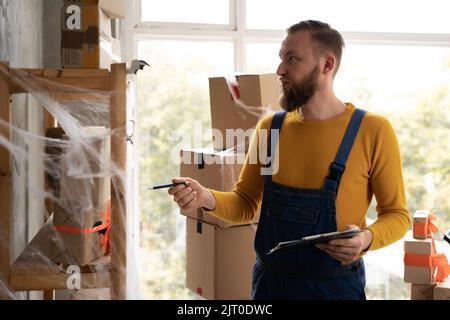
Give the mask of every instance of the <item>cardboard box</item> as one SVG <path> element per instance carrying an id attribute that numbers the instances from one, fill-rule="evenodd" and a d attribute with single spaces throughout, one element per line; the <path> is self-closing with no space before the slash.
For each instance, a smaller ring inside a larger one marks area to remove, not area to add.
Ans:
<path id="1" fill-rule="evenodd" d="M 207 299 L 216 299 L 245 300 L 251 297 L 252 270 L 256 257 L 253 246 L 257 225 L 251 225 L 239 226 L 228 228 L 221 228 L 205 223 L 200 223 L 195 219 L 188 218 L 186 224 L 186 246 L 187 254 L 186 283 L 188 288 L 194 292 Z"/>
<path id="2" fill-rule="evenodd" d="M 239 154 L 227 151 L 220 152 L 209 149 L 187 149 L 180 152 L 181 161 L 180 168 L 180 176 L 185 177 L 190 177 L 196 180 L 205 187 L 220 191 L 232 191 L 235 183 L 238 179 L 245 160 L 245 154 Z M 202 220 L 206 222 L 223 228 L 238 225 L 238 224 L 225 221 L 199 209 L 196 210 L 181 212 L 183 215 Z M 258 223 L 259 219 L 259 210 L 251 221 L 240 224 Z"/>
<path id="3" fill-rule="evenodd" d="M 231 88 L 245 105 L 244 107 L 236 103 L 230 90 L 225 77 L 217 77 L 209 78 L 209 85 L 212 128 L 220 131 L 223 139 L 215 139 L 213 131 L 213 141 L 214 149 L 219 150 L 229 149 L 244 143 L 247 151 L 251 135 L 244 135 L 244 132 L 255 127 L 260 118 L 264 115 L 266 111 L 276 111 L 281 110 L 279 104 L 280 88 L 277 74 L 262 74 L 260 75 L 241 75 L 236 77 L 238 85 Z M 233 130 L 242 129 L 241 134 L 243 138 L 238 141 L 235 137 L 239 135 Z M 231 130 L 227 139 L 227 129 L 233 129 Z"/>
<path id="4" fill-rule="evenodd" d="M 54 203 L 54 215 L 53 222 L 56 236 L 52 244 L 50 257 L 54 262 L 61 263 L 65 265 L 74 265 L 83 266 L 97 259 L 105 254 L 103 243 L 105 230 L 97 232 L 83 233 L 80 231 L 74 232 L 60 231 L 56 228 L 62 227 L 68 230 L 78 230 L 92 228 L 98 225 L 105 223 L 105 217 L 102 212 L 97 210 L 81 211 L 77 211 L 77 203 L 67 202 L 61 205 Z"/>
<path id="5" fill-rule="evenodd" d="M 435 286 L 435 284 L 430 285 L 412 284 L 411 283 L 410 294 L 410 299 L 413 300 L 433 300 L 433 293 Z"/>
<path id="6" fill-rule="evenodd" d="M 413 237 L 417 239 L 426 239 L 427 237 L 428 223 L 428 217 L 430 213 L 429 211 L 423 210 L 416 210 L 413 216 Z"/>
<path id="7" fill-rule="evenodd" d="M 111 18 L 125 18 L 125 0 L 64 0 L 64 5 L 66 6 L 70 5 L 87 6 L 96 6 L 101 9 L 104 10 L 107 15 Z"/>
<path id="8" fill-rule="evenodd" d="M 61 51 L 61 66 L 67 68 L 109 68 L 110 64 L 114 62 L 120 62 L 120 44 L 117 39 L 113 38 L 111 32 L 111 21 L 107 15 L 97 6 L 87 6 L 68 5 L 63 7 L 62 20 Z"/>
<path id="9" fill-rule="evenodd" d="M 432 252 L 432 244 L 431 239 L 420 240 L 409 237 L 404 241 L 405 260 L 404 277 L 404 281 L 407 282 L 417 284 L 433 284 L 433 272 L 431 267 L 425 266 L 421 266 L 409 265 L 406 260 L 406 254 L 420 254 L 424 260 L 430 259 Z"/>
<path id="10" fill-rule="evenodd" d="M 450 300 L 450 278 L 447 278 L 434 287 L 434 300 Z"/>
<path id="11" fill-rule="evenodd" d="M 97 153 L 89 154 L 84 148 L 82 152 L 72 152 L 67 150 L 63 151 L 61 162 L 60 193 L 59 201 L 54 203 L 53 225 L 57 230 L 58 238 L 52 249 L 52 259 L 59 263 L 84 265 L 105 254 L 102 244 L 105 230 L 97 232 L 80 232 L 84 230 L 106 223 L 108 208 L 108 201 L 110 194 L 110 176 L 104 167 L 100 165 L 100 161 L 106 162 L 110 156 L 110 143 L 109 130 L 103 127 L 88 127 L 83 130 L 92 148 Z M 65 134 L 64 139 L 68 139 Z"/>

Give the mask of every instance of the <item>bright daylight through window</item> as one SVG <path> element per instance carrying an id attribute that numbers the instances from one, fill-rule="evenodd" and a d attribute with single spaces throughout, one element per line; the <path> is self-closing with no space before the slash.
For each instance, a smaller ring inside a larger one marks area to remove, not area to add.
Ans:
<path id="1" fill-rule="evenodd" d="M 142 0 L 137 15 L 140 19 L 135 33 L 137 56 L 152 64 L 149 72 L 139 74 L 138 96 L 139 118 L 138 130 L 140 145 L 141 276 L 146 297 L 150 299 L 199 299 L 200 297 L 186 288 L 186 223 L 175 202 L 164 191 L 147 192 L 148 183 L 170 183 L 167 178 L 179 176 L 179 165 L 173 162 L 172 147 L 179 144 L 181 138 L 173 133 L 183 131 L 193 141 L 203 141 L 198 147 L 211 147 L 210 136 L 204 132 L 194 132 L 192 124 L 200 120 L 205 128 L 211 125 L 209 102 L 208 78 L 212 76 L 226 76 L 234 72 L 255 73 L 275 73 L 279 62 L 278 52 L 285 28 L 300 20 L 315 19 L 324 21 L 343 33 L 346 43 L 341 66 L 335 81 L 335 91 L 341 100 L 388 117 L 396 131 L 401 151 L 408 209 L 411 214 L 420 209 L 435 209 L 438 217 L 438 226 L 442 231 L 450 228 L 450 111 L 450 26 L 448 22 L 449 2 L 442 0 L 377 1 L 365 2 L 354 0 L 337 1 L 269 0 L 171 1 Z M 403 240 L 382 249 L 369 252 L 365 257 L 367 276 L 367 299 L 409 299 L 409 285 L 403 281 Z M 368 214 L 368 225 L 376 216 L 374 198 Z M 242 8 L 247 14 L 242 17 Z M 442 239 L 442 233 L 435 237 Z M 408 10 L 403 9 L 407 2 Z"/>

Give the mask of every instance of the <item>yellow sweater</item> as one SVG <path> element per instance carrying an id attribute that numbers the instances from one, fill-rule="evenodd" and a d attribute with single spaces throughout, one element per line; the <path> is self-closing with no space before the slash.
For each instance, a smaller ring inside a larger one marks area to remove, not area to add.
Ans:
<path id="1" fill-rule="evenodd" d="M 354 224 L 362 228 L 366 228 L 366 213 L 374 194 L 377 201 L 376 211 L 378 216 L 375 222 L 367 227 L 373 232 L 374 238 L 369 250 L 377 249 L 388 245 L 400 239 L 406 232 L 410 223 L 410 218 L 406 203 L 403 180 L 400 151 L 395 133 L 390 123 L 385 117 L 367 112 L 363 119 L 357 136 L 347 162 L 345 171 L 342 177 L 336 200 L 336 217 L 338 230 L 343 230 L 346 224 Z M 279 154 L 279 170 L 272 178 L 274 182 L 296 188 L 322 188 L 331 163 L 334 159 L 352 114 L 355 108 L 351 103 L 347 103 L 346 111 L 334 118 L 322 121 L 300 119 L 298 112 L 290 112 L 285 117 L 278 142 Z M 231 192 L 222 192 L 210 189 L 216 200 L 216 208 L 211 213 L 222 219 L 234 222 L 244 222 L 252 219 L 260 206 L 264 187 L 264 178 L 260 173 L 261 163 L 251 164 L 248 155 L 238 181 Z M 258 143 L 260 128 L 269 130 L 273 115 L 263 118 L 258 124 L 250 146 L 250 151 Z"/>

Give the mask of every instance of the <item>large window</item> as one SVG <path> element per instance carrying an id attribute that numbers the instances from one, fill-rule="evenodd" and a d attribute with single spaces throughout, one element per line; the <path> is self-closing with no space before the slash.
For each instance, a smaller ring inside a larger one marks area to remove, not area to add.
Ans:
<path id="1" fill-rule="evenodd" d="M 260 0 L 182 1 L 160 1 L 142 0 L 137 17 L 135 32 L 137 56 L 148 61 L 152 66 L 148 72 L 138 74 L 141 193 L 141 232 L 143 285 L 148 298 L 199 298 L 185 288 L 185 237 L 184 218 L 165 191 L 146 191 L 149 184 L 168 183 L 167 179 L 179 175 L 178 166 L 170 161 L 171 146 L 178 142 L 171 138 L 174 131 L 184 130 L 188 135 L 194 135 L 191 125 L 195 120 L 201 120 L 206 128 L 210 125 L 208 77 L 214 75 L 227 75 L 233 71 L 256 73 L 275 72 L 279 62 L 278 53 L 285 29 L 292 23 L 305 19 L 322 19 L 344 33 L 346 44 L 340 71 L 334 83 L 338 97 L 365 109 L 383 114 L 390 119 L 397 133 L 401 147 L 408 206 L 412 214 L 417 209 L 436 209 L 438 216 L 440 230 L 450 228 L 450 110 L 450 24 L 446 23 L 449 6 L 445 0 L 413 1 L 388 1 L 364 2 L 353 0 L 336 1 L 324 0 L 314 2 L 295 0 L 266 1 Z M 367 295 L 369 299 L 409 299 L 409 284 L 403 283 L 403 242 L 399 241 L 386 248 L 368 253 L 365 257 L 367 272 Z M 368 213 L 369 225 L 376 217 L 374 199 Z M 167 10 L 166 5 L 174 10 Z"/>
<path id="2" fill-rule="evenodd" d="M 166 22 L 199 23 L 222 24 L 229 24 L 229 0 L 217 0 L 213 1 L 205 0 L 192 0 L 188 1 L 178 0 L 167 0 L 163 1 L 153 0 L 144 0 L 142 3 L 141 17 L 142 21 L 155 22 Z"/>
<path id="3" fill-rule="evenodd" d="M 396 1 L 384 0 L 373 1 L 345 0 L 338 1 L 328 0 L 320 0 L 307 2 L 303 1 L 281 0 L 247 0 L 247 28 L 252 29 L 284 29 L 290 25 L 301 20 L 315 19 L 328 22 L 340 31 L 373 32 L 434 33 L 450 33 L 450 25 L 447 21 L 450 4 L 445 0 L 400 0 Z"/>
<path id="4" fill-rule="evenodd" d="M 184 262 L 185 228 L 185 218 L 180 215 L 176 205 L 167 194 L 167 189 L 156 191 L 147 191 L 149 184 L 160 184 L 169 183 L 168 179 L 179 176 L 179 167 L 172 160 L 172 146 L 178 144 L 174 132 L 184 132 L 191 135 L 193 120 L 201 121 L 205 127 L 210 127 L 210 120 L 208 94 L 208 77 L 214 74 L 222 74 L 233 69 L 233 48 L 231 42 L 219 41 L 214 42 L 166 40 L 144 40 L 138 42 L 138 57 L 152 63 L 150 72 L 141 73 L 138 89 L 139 116 L 138 129 L 140 140 L 141 240 L 142 279 L 147 297 L 151 299 L 195 298 L 185 288 L 185 266 Z"/>

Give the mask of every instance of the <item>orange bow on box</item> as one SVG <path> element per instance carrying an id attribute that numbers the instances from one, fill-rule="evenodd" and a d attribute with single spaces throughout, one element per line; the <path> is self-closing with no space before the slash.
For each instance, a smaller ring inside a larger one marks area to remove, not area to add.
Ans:
<path id="1" fill-rule="evenodd" d="M 431 212 L 428 216 L 425 222 L 418 222 L 414 221 L 413 226 L 413 233 L 414 237 L 432 238 L 433 233 L 434 233 L 439 230 L 438 229 L 435 224 L 434 221 L 436 220 L 436 216 L 435 212 Z"/>
<path id="2" fill-rule="evenodd" d="M 432 268 L 433 282 L 439 282 L 445 279 L 450 273 L 450 266 L 445 255 L 437 253 L 433 234 L 439 230 L 435 224 L 436 216 L 435 212 L 430 212 L 425 222 L 418 222 L 414 221 L 413 228 L 413 233 L 414 237 L 430 238 L 432 242 L 431 254 L 405 253 L 404 260 L 405 265 L 421 267 L 427 267 Z"/>

